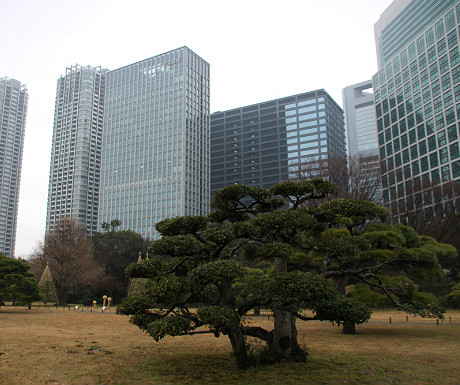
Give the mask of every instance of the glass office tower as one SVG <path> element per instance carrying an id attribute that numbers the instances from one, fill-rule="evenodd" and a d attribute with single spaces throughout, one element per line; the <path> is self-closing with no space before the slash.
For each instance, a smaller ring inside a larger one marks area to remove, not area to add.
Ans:
<path id="1" fill-rule="evenodd" d="M 367 196 L 377 203 L 381 202 L 382 195 L 380 179 L 380 168 L 376 116 L 372 86 L 372 80 L 367 80 L 363 82 L 349 86 L 343 89 L 343 101 L 345 116 L 345 128 L 346 130 L 350 172 L 362 172 L 362 177 L 359 183 L 362 183 L 361 188 L 367 191 Z"/>
<path id="2" fill-rule="evenodd" d="M 381 165 L 384 204 L 391 209 L 394 221 L 404 222 L 422 209 L 439 217 L 454 210 L 460 213 L 460 196 L 459 192 L 460 174 L 459 130 L 460 114 L 460 60 L 459 39 L 460 5 L 458 0 L 433 1 L 397 0 L 383 14 L 375 26 L 379 71 L 373 78 Z"/>
<path id="3" fill-rule="evenodd" d="M 28 100 L 28 94 L 26 86 L 14 79 L 4 77 L 0 79 L 0 123 L 1 127 L 0 136 L 0 252 L 10 257 L 14 257 L 16 236 L 17 218 L 20 183 L 24 137 Z"/>
<path id="4" fill-rule="evenodd" d="M 83 66 L 78 65 L 67 68 L 65 76 L 61 76 L 57 83 L 50 172 L 46 225 L 46 231 L 53 230 L 54 224 L 64 217 L 72 217 L 84 226 L 89 236 L 97 231 L 99 186 L 105 86 L 106 70 L 99 67 Z"/>
<path id="5" fill-rule="evenodd" d="M 314 91 L 221 112 L 216 112 L 211 115 L 211 194 L 228 185 L 238 183 L 268 188 L 279 182 L 298 177 L 300 168 L 307 167 L 312 175 L 315 169 L 324 168 L 330 158 L 342 158 L 346 163 L 346 155 L 343 111 L 324 89 Z"/>
<path id="6" fill-rule="evenodd" d="M 209 207 L 209 64 L 188 48 L 184 47 L 108 72 L 107 78 L 101 182 L 99 224 L 117 219 L 121 221 L 120 229 L 130 229 L 152 239 L 157 238 L 155 223 L 166 218 L 188 215 L 207 215 Z"/>

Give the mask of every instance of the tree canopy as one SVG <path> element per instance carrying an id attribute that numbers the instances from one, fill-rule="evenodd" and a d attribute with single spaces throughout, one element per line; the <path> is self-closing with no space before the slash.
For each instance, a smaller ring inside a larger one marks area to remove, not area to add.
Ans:
<path id="1" fill-rule="evenodd" d="M 126 296 L 129 280 L 124 271 L 129 264 L 137 261 L 139 253 L 146 254 L 149 242 L 143 238 L 140 234 L 127 230 L 123 231 L 108 231 L 104 233 L 97 233 L 90 237 L 91 242 L 93 246 L 93 253 L 95 261 L 104 269 L 106 278 L 102 284 L 104 293 L 114 298 L 122 297 Z"/>
<path id="2" fill-rule="evenodd" d="M 452 252 L 441 247 L 433 240 L 421 239 L 404 227 L 381 227 L 387 225 L 369 224 L 385 219 L 387 210 L 372 203 L 351 199 L 335 199 L 316 206 L 308 202 L 322 199 L 337 191 L 337 187 L 328 181 L 316 180 L 280 183 L 269 190 L 241 185 L 231 185 L 217 192 L 212 202 L 214 210 L 208 217 L 200 216 L 177 217 L 158 222 L 155 229 L 163 236 L 150 246 L 150 259 L 128 266 L 127 273 L 131 278 L 149 278 L 149 284 L 142 294 L 126 299 L 118 309 L 119 313 L 133 315 L 132 321 L 158 341 L 167 335 L 173 336 L 200 333 L 212 333 L 216 336 L 227 335 L 231 342 L 238 366 L 242 368 L 250 365 L 246 336 L 259 338 L 267 343 L 272 361 L 290 360 L 305 361 L 306 354 L 297 341 L 296 320 L 323 320 L 343 324 L 359 324 L 369 320 L 370 311 L 363 303 L 344 295 L 337 290 L 339 280 L 350 277 L 386 294 L 396 305 L 421 314 L 432 314 L 432 310 L 412 300 L 403 289 L 402 281 L 384 280 L 384 271 L 391 266 L 402 272 L 409 271 L 415 274 L 417 268 L 435 268 L 437 252 Z M 245 315 L 252 309 L 260 306 L 270 309 L 274 315 L 273 330 L 247 325 Z"/>
<path id="3" fill-rule="evenodd" d="M 90 287 L 94 287 L 98 285 L 104 273 L 103 269 L 94 261 L 93 254 L 92 245 L 86 234 L 85 230 L 75 219 L 65 217 L 56 223 L 54 229 L 46 234 L 44 242 L 39 245 L 30 263 L 40 266 L 43 272 L 47 263 L 48 263 L 56 287 L 59 303 L 65 305 L 69 294 L 76 293 Z"/>
<path id="4" fill-rule="evenodd" d="M 18 304 L 25 305 L 29 305 L 33 302 L 41 299 L 40 292 L 36 281 L 32 273 L 29 272 L 30 267 L 24 263 L 22 261 L 10 258 L 0 253 L 0 304 L 5 300 L 11 301 L 13 305 Z"/>

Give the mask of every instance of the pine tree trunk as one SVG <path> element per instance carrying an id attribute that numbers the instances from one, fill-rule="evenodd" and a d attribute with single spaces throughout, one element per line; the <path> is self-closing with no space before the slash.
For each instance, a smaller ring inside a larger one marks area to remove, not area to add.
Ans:
<path id="1" fill-rule="evenodd" d="M 243 333 L 239 327 L 235 327 L 230 330 L 228 334 L 236 361 L 236 363 L 239 369 L 247 369 L 250 365 L 247 354 L 247 348 Z"/>
<path id="2" fill-rule="evenodd" d="M 356 330 L 355 325 L 354 323 L 344 323 L 342 327 L 342 334 L 356 334 Z M 347 281 L 346 278 L 337 281 L 336 283 L 339 294 L 345 296 L 346 294 Z"/>
<path id="3" fill-rule="evenodd" d="M 298 343 L 297 338 L 296 317 L 290 312 L 278 310 L 274 310 L 274 321 L 273 340 L 270 347 L 275 362 L 285 361 L 304 362 L 306 361 L 306 354 Z M 275 258 L 275 272 L 283 272 L 287 271 L 287 266 L 285 261 L 279 258 Z"/>

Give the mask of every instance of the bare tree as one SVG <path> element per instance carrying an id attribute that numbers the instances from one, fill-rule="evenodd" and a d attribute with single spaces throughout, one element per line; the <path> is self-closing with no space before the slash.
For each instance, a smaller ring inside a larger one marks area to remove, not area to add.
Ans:
<path id="1" fill-rule="evenodd" d="M 294 180 L 308 180 L 316 178 L 326 179 L 338 185 L 338 194 L 332 194 L 328 199 L 341 198 L 357 199 L 371 201 L 378 204 L 381 203 L 381 187 L 380 180 L 381 176 L 379 163 L 377 157 L 363 157 L 353 156 L 348 158 L 342 157 L 337 157 L 326 159 L 306 159 L 299 163 L 291 164 L 289 170 L 289 179 Z"/>
<path id="2" fill-rule="evenodd" d="M 391 208 L 392 217 L 394 222 L 399 221 L 413 228 L 420 234 L 432 236 L 439 242 L 450 243 L 460 250 L 460 238 L 458 235 L 460 231 L 460 183 L 456 182 L 448 181 L 441 183 L 434 183 L 430 179 L 424 182 L 419 178 L 412 183 L 405 186 L 405 200 L 401 202 L 398 206 L 394 205 Z"/>
<path id="3" fill-rule="evenodd" d="M 94 260 L 93 255 L 92 243 L 88 238 L 84 228 L 73 219 L 67 217 L 62 219 L 55 225 L 54 229 L 46 234 L 44 242 L 39 244 L 33 255 L 31 260 L 29 261 L 35 271 L 43 270 L 48 262 L 56 286 L 59 302 L 62 305 L 67 304 L 66 300 L 67 294 L 75 293 L 86 287 L 97 286 L 98 280 L 102 278 L 104 271 Z"/>

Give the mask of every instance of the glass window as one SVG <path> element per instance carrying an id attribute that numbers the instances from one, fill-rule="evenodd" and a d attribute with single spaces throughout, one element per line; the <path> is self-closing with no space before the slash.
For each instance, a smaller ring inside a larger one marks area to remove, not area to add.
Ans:
<path id="1" fill-rule="evenodd" d="M 307 113 L 309 112 L 316 111 L 316 105 L 312 105 L 314 106 L 304 107 L 306 108 L 300 108 L 298 111 L 299 114 Z"/>
<path id="2" fill-rule="evenodd" d="M 433 99 L 441 93 L 441 89 L 439 80 L 436 80 L 436 81 L 432 83 L 432 93 Z"/>
<path id="3" fill-rule="evenodd" d="M 452 164 L 452 173 L 454 178 L 456 178 L 460 177 L 460 161 L 457 161 Z M 459 10 L 460 8 L 460 7 L 458 8 Z"/>
<path id="4" fill-rule="evenodd" d="M 444 37 L 445 32 L 444 23 L 443 19 L 440 19 L 435 25 L 436 40 L 439 40 L 443 35 Z"/>
<path id="5" fill-rule="evenodd" d="M 388 86 L 388 92 L 389 94 L 393 92 L 394 90 L 394 82 L 392 78 L 387 84 Z"/>
<path id="6" fill-rule="evenodd" d="M 431 81 L 432 81 L 438 77 L 439 75 L 439 68 L 437 63 L 433 63 L 429 68 Z"/>
<path id="7" fill-rule="evenodd" d="M 422 105 L 422 97 L 420 92 L 415 95 L 414 96 L 414 108 L 416 109 Z"/>
<path id="8" fill-rule="evenodd" d="M 429 104 L 426 104 L 424 108 L 425 112 L 425 119 L 427 119 L 432 116 L 433 116 L 433 106 L 432 108 L 431 103 L 427 103 Z"/>
<path id="9" fill-rule="evenodd" d="M 389 79 L 393 77 L 393 68 L 392 63 L 389 63 L 386 67 L 386 73 L 387 79 Z"/>
<path id="10" fill-rule="evenodd" d="M 389 156 L 393 154 L 392 144 L 390 143 L 389 142 L 386 146 L 387 157 L 388 156 Z"/>
<path id="11" fill-rule="evenodd" d="M 404 148 L 408 146 L 408 137 L 406 132 L 405 134 L 401 135 L 401 144 L 402 148 Z"/>
<path id="12" fill-rule="evenodd" d="M 402 152 L 403 158 L 403 162 L 406 163 L 410 161 L 409 150 L 407 149 Z"/>
<path id="13" fill-rule="evenodd" d="M 428 143 L 429 151 L 431 151 L 436 150 L 437 146 L 436 142 L 436 138 L 435 135 L 428 137 Z"/>
<path id="14" fill-rule="evenodd" d="M 445 127 L 445 123 L 444 114 L 442 113 L 438 115 L 437 115 L 435 119 L 436 121 L 436 129 L 439 130 Z"/>
<path id="15" fill-rule="evenodd" d="M 422 158 L 420 162 L 421 163 L 421 167 L 423 173 L 424 172 L 428 171 L 429 166 L 428 163 L 428 157 L 426 156 Z"/>
<path id="16" fill-rule="evenodd" d="M 401 89 L 400 87 L 396 92 L 397 100 L 398 105 L 400 103 L 404 100 L 403 91 L 402 87 Z"/>
<path id="17" fill-rule="evenodd" d="M 448 149 L 446 146 L 445 148 L 441 149 L 439 153 L 440 155 L 440 163 L 443 164 L 447 163 L 449 160 Z"/>
<path id="18" fill-rule="evenodd" d="M 404 83 L 408 82 L 410 79 L 410 72 L 409 67 L 405 67 L 407 68 L 404 68 L 402 72 L 403 80 Z"/>
<path id="19" fill-rule="evenodd" d="M 394 94 L 393 94 L 389 96 L 390 108 L 391 109 L 393 109 L 396 105 L 396 99 Z"/>
<path id="20" fill-rule="evenodd" d="M 437 136 L 438 142 L 438 147 L 441 147 L 447 144 L 446 134 L 445 130 L 441 130 L 443 131 L 438 132 Z"/>
<path id="21" fill-rule="evenodd" d="M 383 86 L 386 82 L 386 78 L 385 71 L 383 68 L 379 73 L 380 83 Z"/>
<path id="22" fill-rule="evenodd" d="M 435 41 L 434 36 L 433 28 L 431 28 L 425 33 L 426 43 L 427 47 L 429 47 L 434 44 Z"/>
<path id="23" fill-rule="evenodd" d="M 427 147 L 426 140 L 422 140 L 419 144 L 418 147 L 419 145 L 419 152 L 420 156 L 422 156 L 426 154 L 427 152 Z"/>
<path id="24" fill-rule="evenodd" d="M 418 65 L 417 61 L 415 61 L 411 63 L 410 67 L 411 75 L 412 77 L 418 73 Z"/>
<path id="25" fill-rule="evenodd" d="M 443 91 L 445 91 L 449 88 L 450 88 L 452 84 L 450 74 L 444 74 L 441 79 L 442 87 Z"/>
<path id="26" fill-rule="evenodd" d="M 438 158 L 438 154 L 439 153 L 435 152 L 431 154 L 430 155 L 430 164 L 431 168 L 434 168 L 438 166 L 439 164 Z"/>
<path id="27" fill-rule="evenodd" d="M 447 46 L 446 39 L 444 38 L 438 42 L 437 45 L 438 57 L 440 57 L 445 53 L 447 52 Z"/>
<path id="28" fill-rule="evenodd" d="M 445 111 L 446 119 L 446 124 L 448 125 L 452 123 L 456 120 L 455 116 L 455 112 L 453 107 Z"/>
<path id="29" fill-rule="evenodd" d="M 412 173 L 413 175 L 417 175 L 421 173 L 420 172 L 419 161 L 414 161 L 412 164 Z"/>
<path id="30" fill-rule="evenodd" d="M 449 142 L 456 141 L 454 140 L 458 139 L 457 129 L 456 125 L 451 125 L 451 126 L 447 128 L 448 134 Z"/>
<path id="31" fill-rule="evenodd" d="M 402 77 L 401 73 L 397 73 L 394 78 L 395 86 L 395 88 L 399 88 L 402 84 Z"/>
<path id="32" fill-rule="evenodd" d="M 439 62 L 439 66 L 441 74 L 445 73 L 448 69 L 449 71 L 449 66 L 448 55 L 446 55 L 441 58 L 440 58 Z"/>
<path id="33" fill-rule="evenodd" d="M 433 61 L 435 61 L 437 57 L 437 54 L 436 47 L 434 46 L 427 51 L 428 57 L 428 61 L 430 65 Z"/>
<path id="34" fill-rule="evenodd" d="M 445 182 L 449 181 L 450 179 L 450 167 L 448 166 L 444 166 L 442 167 L 441 168 L 441 173 L 442 181 Z"/>
<path id="35" fill-rule="evenodd" d="M 454 143 L 452 144 L 451 144 L 449 148 L 450 148 L 450 156 L 451 160 L 453 160 L 459 158 L 460 156 L 459 144 L 458 143 Z"/>
<path id="36" fill-rule="evenodd" d="M 441 96 L 432 101 L 434 102 L 433 103 L 434 111 L 436 113 L 443 109 L 443 104 Z"/>
<path id="37" fill-rule="evenodd" d="M 300 116 L 299 117 L 299 121 L 301 121 L 317 118 L 317 114 L 315 113 L 310 113 L 312 114 L 308 114 Z"/>
<path id="38" fill-rule="evenodd" d="M 429 86 L 422 90 L 423 102 L 426 103 L 431 100 L 431 90 Z"/>
<path id="39" fill-rule="evenodd" d="M 419 55 L 423 52 L 425 51 L 425 40 L 423 35 L 417 39 L 417 50 Z"/>
<path id="40" fill-rule="evenodd" d="M 448 40 L 448 45 L 449 49 L 453 48 L 458 42 L 457 31 L 455 30 L 449 33 L 447 38 Z"/>
<path id="41" fill-rule="evenodd" d="M 454 87 L 455 100 L 458 101 L 460 98 L 460 85 L 458 85 Z"/>
<path id="42" fill-rule="evenodd" d="M 412 92 L 415 93 L 420 90 L 420 80 L 418 76 L 417 76 L 412 79 Z"/>
<path id="43" fill-rule="evenodd" d="M 415 60 L 417 55 L 416 50 L 416 44 L 414 43 L 410 45 L 408 49 L 409 55 L 409 61 L 411 64 L 413 60 Z"/>
<path id="44" fill-rule="evenodd" d="M 423 53 L 419 58 L 419 66 L 420 70 L 423 70 L 427 65 L 428 64 L 427 59 L 426 53 Z"/>
<path id="45" fill-rule="evenodd" d="M 406 120 L 404 119 L 399 122 L 399 124 L 400 132 L 402 133 L 406 131 L 407 127 Z"/>
<path id="46" fill-rule="evenodd" d="M 453 84 L 458 84 L 456 83 L 460 82 L 460 66 L 458 66 L 452 69 L 452 78 Z"/>
<path id="47" fill-rule="evenodd" d="M 454 9 L 447 14 L 445 18 L 446 26 L 446 30 L 449 31 L 456 26 L 454 11 Z"/>
<path id="48" fill-rule="evenodd" d="M 404 88 L 404 92 L 405 98 L 409 98 L 412 94 L 412 92 L 411 83 L 409 82 L 405 84 Z"/>
<path id="49" fill-rule="evenodd" d="M 415 113 L 416 119 L 416 123 L 419 124 L 424 121 L 423 111 L 421 107 L 420 109 L 418 109 Z"/>
<path id="50" fill-rule="evenodd" d="M 417 145 L 414 145 L 410 147 L 410 150 L 411 158 L 414 159 L 418 157 L 418 150 Z"/>
<path id="51" fill-rule="evenodd" d="M 453 103 L 453 97 L 452 90 L 449 90 L 443 94 L 444 106 L 444 107 L 448 107 L 452 105 Z"/>
<path id="52" fill-rule="evenodd" d="M 417 134 L 419 139 L 424 138 L 426 133 L 425 132 L 425 128 L 424 124 L 422 124 L 417 127 Z"/>
<path id="53" fill-rule="evenodd" d="M 406 50 L 405 50 L 400 54 L 401 62 L 401 67 L 403 68 L 407 66 L 408 62 L 408 55 Z"/>
<path id="54" fill-rule="evenodd" d="M 459 47 L 455 47 L 449 52 L 450 62 L 450 66 L 453 67 L 459 63 L 460 62 L 460 58 Z"/>

